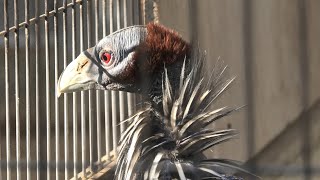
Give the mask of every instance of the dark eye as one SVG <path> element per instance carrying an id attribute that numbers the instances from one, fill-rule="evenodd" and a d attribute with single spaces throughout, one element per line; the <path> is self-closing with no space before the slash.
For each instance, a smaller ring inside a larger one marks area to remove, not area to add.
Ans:
<path id="1" fill-rule="evenodd" d="M 109 52 L 106 52 L 102 53 L 102 54 L 100 58 L 102 62 L 103 61 L 106 65 L 107 64 L 110 62 L 112 56 L 111 55 Z"/>

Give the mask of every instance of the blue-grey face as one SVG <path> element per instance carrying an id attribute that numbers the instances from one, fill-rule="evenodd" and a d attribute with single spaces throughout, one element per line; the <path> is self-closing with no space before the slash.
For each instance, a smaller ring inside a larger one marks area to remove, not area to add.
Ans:
<path id="1" fill-rule="evenodd" d="M 137 47 L 144 42 L 147 34 L 147 29 L 143 26 L 132 26 L 115 32 L 104 38 L 93 47 L 88 49 L 80 54 L 80 55 L 67 66 L 60 76 L 58 84 L 58 94 L 90 89 L 102 89 L 132 91 L 134 84 L 134 74 L 133 69 Z"/>

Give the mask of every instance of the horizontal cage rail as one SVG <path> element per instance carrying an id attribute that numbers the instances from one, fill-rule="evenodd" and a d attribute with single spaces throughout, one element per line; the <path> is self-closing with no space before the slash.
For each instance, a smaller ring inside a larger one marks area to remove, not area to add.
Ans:
<path id="1" fill-rule="evenodd" d="M 9 32 L 14 32 L 18 29 L 21 29 L 27 27 L 31 25 L 34 25 L 37 21 L 41 20 L 45 20 L 45 19 L 56 15 L 57 14 L 62 12 L 68 9 L 73 7 L 75 5 L 83 3 L 83 0 L 76 0 L 75 3 L 71 3 L 73 2 L 67 4 L 66 7 L 59 7 L 56 11 L 55 9 L 48 12 L 48 14 L 44 13 L 44 14 L 37 16 L 39 17 L 34 17 L 29 19 L 29 23 L 25 21 L 21 23 L 18 24 L 18 28 L 15 26 L 10 27 L 8 30 L 9 31 L 3 30 L 0 32 L 0 36 L 7 36 L 5 35 Z M 93 1 L 91 0 L 86 0 L 89 1 Z"/>

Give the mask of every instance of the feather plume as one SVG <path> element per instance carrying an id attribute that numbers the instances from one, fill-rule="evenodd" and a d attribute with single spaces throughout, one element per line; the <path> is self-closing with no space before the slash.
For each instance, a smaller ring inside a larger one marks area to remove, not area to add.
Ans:
<path id="1" fill-rule="evenodd" d="M 216 100 L 228 87 L 235 78 L 226 79 L 224 74 L 227 66 L 223 66 L 221 62 L 218 62 L 208 79 L 204 77 L 204 55 L 196 54 L 197 58 L 188 59 L 188 63 L 184 61 L 181 69 L 180 80 L 176 90 L 172 88 L 171 83 L 169 79 L 167 70 L 164 70 L 162 86 L 162 109 L 154 108 L 150 105 L 127 120 L 130 124 L 128 128 L 123 134 L 121 138 L 119 149 L 118 163 L 116 171 L 115 178 L 119 180 L 144 179 L 214 179 L 241 179 L 228 174 L 232 170 L 237 170 L 251 174 L 241 167 L 238 162 L 222 159 L 208 159 L 204 157 L 203 152 L 233 138 L 237 135 L 237 131 L 233 129 L 219 130 L 213 129 L 211 125 L 217 121 L 239 109 L 237 108 L 224 107 L 213 110 L 209 108 Z"/>

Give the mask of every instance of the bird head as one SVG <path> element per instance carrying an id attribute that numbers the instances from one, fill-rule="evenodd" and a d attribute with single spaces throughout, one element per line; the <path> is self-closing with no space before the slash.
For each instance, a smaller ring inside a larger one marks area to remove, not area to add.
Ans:
<path id="1" fill-rule="evenodd" d="M 151 23 L 145 26 L 133 26 L 119 30 L 101 39 L 95 46 L 84 51 L 64 69 L 60 77 L 58 83 L 58 94 L 91 89 L 110 90 L 114 90 L 131 92 L 146 93 L 152 96 L 156 96 L 153 91 L 161 90 L 161 80 L 164 67 L 173 67 L 177 65 L 181 66 L 182 62 L 190 53 L 190 49 L 189 44 L 185 41 L 175 32 L 158 24 Z"/>

